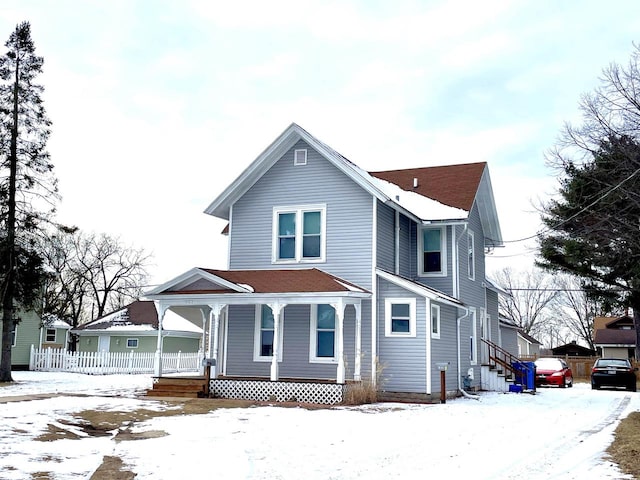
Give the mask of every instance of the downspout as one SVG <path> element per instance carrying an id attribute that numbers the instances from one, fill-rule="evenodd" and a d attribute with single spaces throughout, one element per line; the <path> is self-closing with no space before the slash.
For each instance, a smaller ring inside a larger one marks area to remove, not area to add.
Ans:
<path id="1" fill-rule="evenodd" d="M 377 260 L 377 199 L 374 195 L 372 198 L 373 203 L 372 208 L 372 240 L 371 273 L 372 277 L 371 280 L 372 284 L 371 289 L 372 293 L 371 302 L 371 379 L 373 385 L 377 387 L 376 383 L 377 379 L 377 342 L 377 283 L 377 276 L 376 272 Z"/>
<path id="2" fill-rule="evenodd" d="M 400 276 L 400 268 L 399 264 L 400 258 L 400 215 L 399 211 L 395 210 L 395 257 L 394 261 L 395 265 L 395 274 Z"/>
<path id="3" fill-rule="evenodd" d="M 462 320 L 469 315 L 469 309 L 465 307 L 458 307 L 464 310 L 464 314 L 458 317 L 457 318 L 457 326 L 456 330 L 457 340 L 457 350 L 458 390 L 464 397 L 476 400 L 480 400 L 480 397 L 476 395 L 472 395 L 468 393 L 462 388 L 461 381 L 462 376 L 461 373 L 461 348 L 460 329 Z"/>
<path id="4" fill-rule="evenodd" d="M 464 227 L 460 235 L 456 239 L 456 225 L 452 225 L 452 268 L 453 272 L 452 279 L 452 291 L 454 298 L 460 299 L 460 292 L 459 251 L 459 243 L 464 235 L 468 228 L 468 223 L 464 222 Z"/>

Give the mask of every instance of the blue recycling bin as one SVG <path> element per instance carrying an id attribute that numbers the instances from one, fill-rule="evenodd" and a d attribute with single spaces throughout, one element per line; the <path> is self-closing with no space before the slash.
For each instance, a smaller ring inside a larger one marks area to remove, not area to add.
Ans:
<path id="1" fill-rule="evenodd" d="M 515 383 L 521 385 L 528 390 L 535 390 L 535 366 L 534 362 L 521 361 L 511 362 L 515 373 Z"/>

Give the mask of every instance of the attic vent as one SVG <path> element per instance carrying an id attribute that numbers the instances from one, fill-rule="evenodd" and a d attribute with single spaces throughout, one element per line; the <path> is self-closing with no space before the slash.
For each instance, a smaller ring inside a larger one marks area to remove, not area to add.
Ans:
<path id="1" fill-rule="evenodd" d="M 306 165 L 307 163 L 307 150 L 305 149 L 296 149 L 294 152 L 294 165 Z"/>
<path id="2" fill-rule="evenodd" d="M 417 188 L 418 186 L 418 178 L 416 177 L 414 177 L 413 182 L 413 188 Z"/>

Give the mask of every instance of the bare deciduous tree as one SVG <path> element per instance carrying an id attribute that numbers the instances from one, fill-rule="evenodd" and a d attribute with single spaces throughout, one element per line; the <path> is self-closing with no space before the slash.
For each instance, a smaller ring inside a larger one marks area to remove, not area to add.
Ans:
<path id="1" fill-rule="evenodd" d="M 535 337 L 544 331 L 545 324 L 553 320 L 550 307 L 557 294 L 553 278 L 539 269 L 533 269 L 528 271 L 516 272 L 507 267 L 497 272 L 494 279 L 496 283 L 512 295 L 508 297 L 501 295 L 499 299 L 499 310 L 500 314 L 513 320 L 526 333 Z"/>
<path id="2" fill-rule="evenodd" d="M 120 239 L 104 234 L 84 234 L 80 231 L 60 230 L 55 235 L 51 235 L 43 249 L 50 274 L 45 291 L 45 313 L 53 314 L 76 326 L 115 310 L 140 297 L 148 276 L 146 269 L 151 256 L 142 249 L 124 245 Z"/>

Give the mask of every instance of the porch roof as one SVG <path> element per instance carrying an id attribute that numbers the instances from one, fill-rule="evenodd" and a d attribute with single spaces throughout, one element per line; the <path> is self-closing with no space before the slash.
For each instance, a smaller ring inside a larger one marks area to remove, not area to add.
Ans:
<path id="1" fill-rule="evenodd" d="M 155 300 L 163 300 L 173 304 L 193 304 L 195 300 L 209 299 L 213 301 L 225 303 L 258 303 L 262 301 L 271 301 L 279 299 L 291 303 L 301 303 L 315 300 L 318 304 L 333 298 L 354 299 L 370 298 L 372 293 L 353 283 L 315 268 L 259 270 L 220 270 L 204 268 L 195 268 L 148 292 L 145 297 Z"/>

